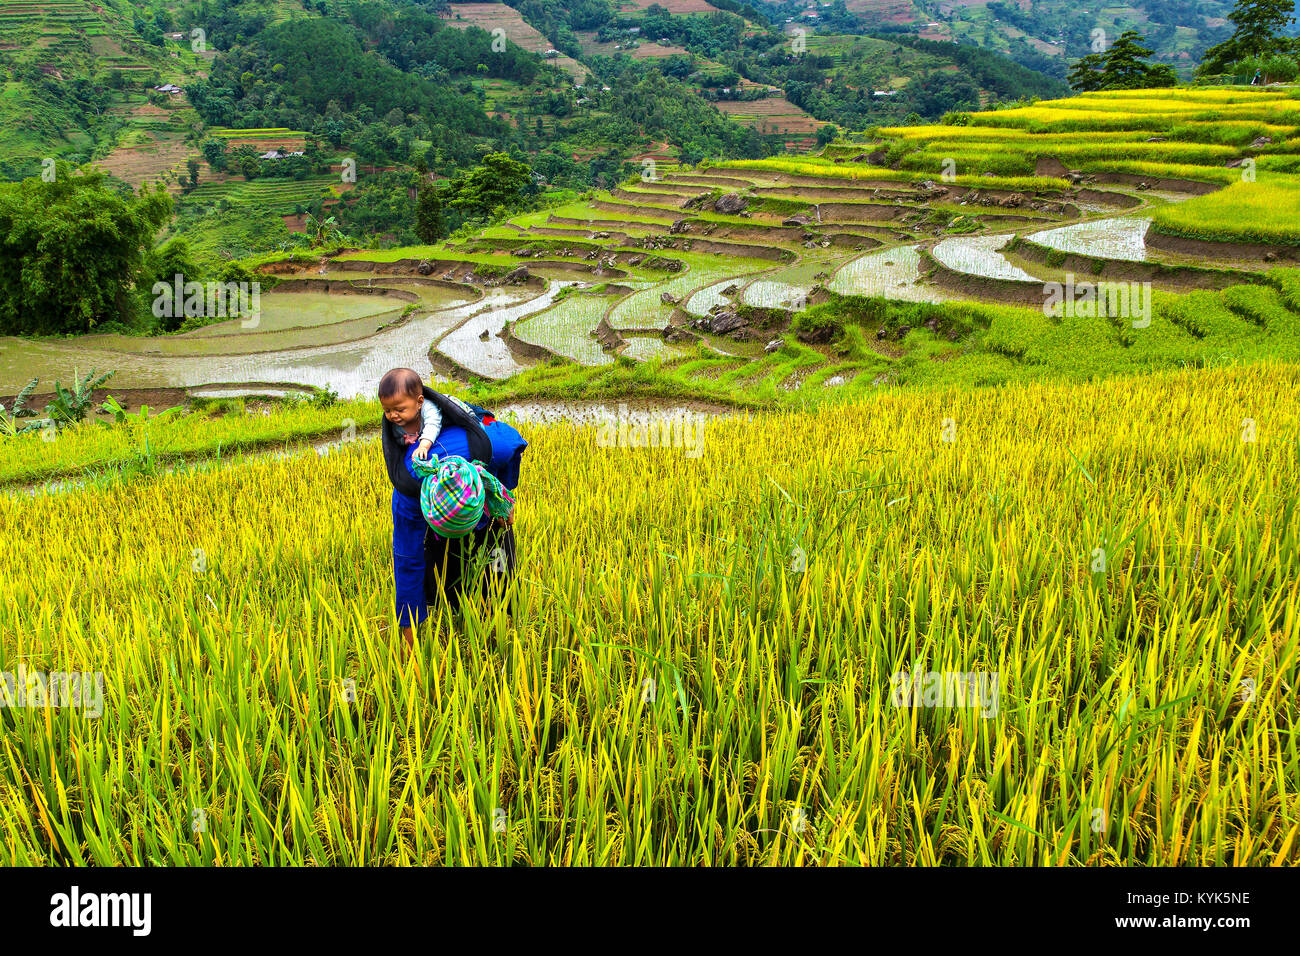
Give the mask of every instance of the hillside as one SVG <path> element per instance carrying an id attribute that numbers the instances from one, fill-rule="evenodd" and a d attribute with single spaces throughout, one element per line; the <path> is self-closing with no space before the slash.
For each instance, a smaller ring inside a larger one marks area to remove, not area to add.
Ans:
<path id="1" fill-rule="evenodd" d="M 387 1 L 324 5 L 277 0 L 222 0 L 155 15 L 144 3 L 71 1 L 51 6 L 9 3 L 0 72 L 6 78 L 0 107 L 8 118 L 0 135 L 0 179 L 36 175 L 52 160 L 94 162 L 128 186 L 162 181 L 178 202 L 172 235 L 183 236 L 201 261 L 212 263 L 286 247 L 292 233 L 332 216 L 346 233 L 371 242 L 414 242 L 414 219 L 401 208 L 419 165 L 443 183 L 491 150 L 524 158 L 550 190 L 610 188 L 646 160 L 697 162 L 705 158 L 757 158 L 780 151 L 812 151 L 841 129 L 980 108 L 1000 100 L 1060 93 L 1060 83 L 973 48 L 923 46 L 829 30 L 860 29 L 862 21 L 844 11 L 794 40 L 781 21 L 737 3 L 583 5 L 460 3 L 430 7 Z M 358 182 L 339 174 L 355 167 L 363 172 Z M 273 158 L 302 151 L 300 161 Z"/>
<path id="2" fill-rule="evenodd" d="M 1224 40 L 1232 30 L 1226 19 L 1234 0 L 1134 0 L 1120 5 L 1099 0 L 883 0 L 846 0 L 846 7 L 889 28 L 916 32 L 921 38 L 974 44 L 1006 55 L 1027 66 L 1063 78 L 1070 61 L 1091 52 L 1099 30 L 1103 39 L 1112 40 L 1128 29 L 1136 29 L 1146 37 L 1159 62 L 1168 63 L 1187 76 L 1206 48 Z"/>
<path id="3" fill-rule="evenodd" d="M 252 265 L 281 282 L 267 299 L 290 313 L 303 294 L 356 295 L 359 285 L 430 309 L 389 329 L 325 318 L 315 331 L 306 383 L 360 395 L 374 366 L 400 355 L 415 367 L 475 380 L 495 398 L 564 392 L 613 393 L 632 384 L 658 392 L 753 404 L 845 398 L 886 384 L 985 383 L 1058 375 L 1082 377 L 1152 367 L 1297 355 L 1300 198 L 1300 95 L 1294 87 L 1264 91 L 1219 88 L 1093 94 L 1008 110 L 951 115 L 948 124 L 878 128 L 873 137 L 836 141 L 815 157 L 776 157 L 658 165 L 654 174 L 472 229 L 440 245 L 330 252 L 303 250 L 254 259 Z M 213 355 L 241 353 L 239 381 L 283 381 L 282 360 L 273 352 L 286 334 L 264 327 L 224 340 L 201 331 L 176 339 L 108 337 L 7 347 L 44 378 L 74 359 L 119 368 L 123 387 L 187 381 Z M 1135 332 L 1105 309 L 1053 318 L 1044 311 L 1052 287 L 1073 288 L 1075 280 L 1132 285 L 1143 298 L 1119 306 L 1143 310 L 1152 332 Z M 336 345 L 357 339 L 366 359 L 339 355 Z M 395 303 L 376 300 L 370 315 L 384 315 Z"/>
<path id="4" fill-rule="evenodd" d="M 120 143 L 137 153 L 155 153 L 149 161 L 161 179 L 185 157 L 175 144 L 185 136 L 185 118 L 170 119 L 168 95 L 150 95 L 149 88 L 167 83 L 183 85 L 202 73 L 211 52 L 195 52 L 196 42 L 168 15 L 146 21 L 140 14 L 143 6 L 120 0 L 64 0 L 52 3 L 0 2 L 0 147 L 0 180 L 39 174 L 44 158 L 67 159 L 76 163 L 106 159 Z M 108 166 L 120 163 L 128 181 L 133 181 L 130 158 L 120 157 Z"/>

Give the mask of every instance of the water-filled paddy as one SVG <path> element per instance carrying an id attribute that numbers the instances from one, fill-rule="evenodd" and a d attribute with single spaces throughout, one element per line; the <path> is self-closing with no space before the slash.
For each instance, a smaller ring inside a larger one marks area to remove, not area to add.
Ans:
<path id="1" fill-rule="evenodd" d="M 118 370 L 110 384 L 118 389 L 135 388 L 189 387 L 203 384 L 265 382 L 293 382 L 335 390 L 342 398 L 370 394 L 381 375 L 391 367 L 407 365 L 427 378 L 434 374 L 429 355 L 431 347 L 449 330 L 481 308 L 500 309 L 523 304 L 538 297 L 536 290 L 504 287 L 489 290 L 483 299 L 435 312 L 420 313 L 361 340 L 309 346 L 292 350 L 241 355 L 168 355 L 121 352 L 94 346 L 91 339 L 24 340 L 8 337 L 0 339 L 0 389 L 15 390 L 33 377 L 39 377 L 46 389 L 56 379 L 70 381 L 73 369 Z"/>
<path id="2" fill-rule="evenodd" d="M 1150 217 L 1117 217 L 1072 224 L 1032 234 L 1027 237 L 1030 241 L 1063 252 L 1127 261 L 1144 261 L 1148 258 L 1144 238 L 1151 221 Z"/>
<path id="3" fill-rule="evenodd" d="M 627 344 L 620 354 L 642 361 L 648 361 L 653 358 L 671 359 L 690 354 L 694 347 L 677 343 L 666 343 L 661 338 L 645 335 L 639 336 L 633 335 L 625 337 Z"/>
<path id="4" fill-rule="evenodd" d="M 999 250 L 1010 240 L 1010 235 L 952 237 L 944 240 L 932 247 L 931 254 L 935 260 L 954 271 L 974 276 L 1013 281 L 1036 282 L 1042 281 L 1007 261 Z"/>
<path id="5" fill-rule="evenodd" d="M 921 279 L 921 262 L 918 246 L 902 246 L 868 253 L 849 262 L 836 273 L 827 287 L 832 291 L 846 295 L 879 296 L 903 301 L 938 302 L 963 298 L 959 294 L 927 284 Z"/>
<path id="6" fill-rule="evenodd" d="M 484 377 L 497 379 L 506 378 L 522 370 L 525 366 L 519 363 L 499 334 L 507 323 L 549 307 L 561 289 L 574 282 L 553 282 L 545 294 L 514 305 L 501 308 L 487 307 L 445 335 L 438 343 L 437 350 L 465 368 Z"/>
<path id="7" fill-rule="evenodd" d="M 584 365 L 604 365 L 614 360 L 591 334 L 612 302 L 611 297 L 580 294 L 570 295 L 553 307 L 519 322 L 513 329 L 515 336 L 525 342 L 534 344 Z"/>

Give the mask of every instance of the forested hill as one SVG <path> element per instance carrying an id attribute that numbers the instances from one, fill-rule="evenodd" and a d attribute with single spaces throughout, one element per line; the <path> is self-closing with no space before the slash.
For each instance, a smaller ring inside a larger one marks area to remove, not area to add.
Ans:
<path id="1" fill-rule="evenodd" d="M 1071 61 L 1092 52 L 1099 36 L 1109 42 L 1130 28 L 1139 31 L 1153 50 L 1155 62 L 1168 64 L 1185 76 L 1196 66 L 1205 50 L 1227 38 L 1233 29 L 1226 18 L 1235 0 L 1128 0 L 1124 4 L 1103 0 L 848 0 L 849 9 L 878 22 L 877 29 L 973 45 L 1009 56 L 1021 64 L 1058 77 L 1065 77 Z M 780 3 L 785 16 L 801 17 L 809 4 Z M 777 6 L 755 1 L 761 10 Z"/>
<path id="2" fill-rule="evenodd" d="M 427 3 L 414 0 L 207 0 L 179 3 L 0 0 L 0 66 L 6 82 L 0 105 L 0 178 L 33 174 L 47 156 L 79 162 L 103 159 L 117 147 L 160 133 L 158 116 L 142 131 L 139 106 L 158 84 L 176 83 L 208 127 L 300 129 L 338 145 L 354 143 L 373 162 L 408 162 L 413 143 L 437 143 L 443 155 L 422 156 L 432 169 L 461 165 L 482 144 L 536 155 L 553 146 L 561 153 L 624 152 L 661 142 L 691 155 L 755 156 L 786 148 L 811 147 L 825 122 L 851 127 L 986 105 L 995 101 L 1060 94 L 1062 86 L 995 54 L 895 34 L 867 36 L 885 20 L 849 11 L 842 0 L 824 6 L 800 43 L 782 5 L 694 0 L 670 4 L 679 14 L 653 3 L 517 1 L 507 3 Z M 591 179 L 612 171 L 599 161 L 580 164 Z M 572 179 L 551 160 L 551 173 Z M 583 93 L 572 86 L 589 78 Z"/>
<path id="3" fill-rule="evenodd" d="M 705 158 L 752 158 L 816 148 L 841 130 L 941 117 L 945 112 L 1064 92 L 1063 84 L 994 53 L 873 28 L 888 24 L 839 0 L 819 6 L 815 23 L 789 5 L 696 0 L 674 0 L 666 6 L 637 0 L 512 0 L 507 3 L 410 0 L 189 0 L 167 4 L 127 0 L 0 0 L 0 72 L 5 82 L 0 104 L 0 181 L 31 177 L 61 161 L 96 164 L 127 186 L 162 181 L 176 198 L 176 230 L 204 255 L 224 258 L 285 245 L 290 233 L 333 218 L 349 237 L 371 241 L 412 241 L 417 237 L 411 202 L 422 172 L 445 184 L 478 170 L 485 156 L 504 154 L 527 169 L 534 185 L 553 191 L 611 187 L 651 159 L 695 163 Z M 491 211 L 449 204 L 437 222 L 446 230 Z M 348 163 L 366 171 L 359 182 L 340 177 Z"/>

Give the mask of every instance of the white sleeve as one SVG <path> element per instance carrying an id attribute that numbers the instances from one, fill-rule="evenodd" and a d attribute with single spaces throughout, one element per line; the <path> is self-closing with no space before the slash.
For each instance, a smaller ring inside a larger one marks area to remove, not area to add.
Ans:
<path id="1" fill-rule="evenodd" d="M 423 402 L 421 413 L 422 417 L 420 440 L 427 440 L 432 443 L 436 441 L 441 430 L 442 420 L 441 413 L 435 404 L 426 398 Z"/>

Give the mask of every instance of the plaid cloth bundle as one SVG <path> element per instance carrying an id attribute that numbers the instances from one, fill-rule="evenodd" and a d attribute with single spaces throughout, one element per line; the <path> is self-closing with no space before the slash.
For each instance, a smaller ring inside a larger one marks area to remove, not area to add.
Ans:
<path id="1" fill-rule="evenodd" d="M 454 456 L 431 457 L 428 462 L 412 457 L 412 468 L 421 478 L 420 507 L 426 521 L 435 532 L 446 538 L 462 538 L 471 533 L 480 521 L 485 507 L 492 519 L 509 517 L 515 503 L 511 494 L 479 460 L 471 462 L 462 457 Z"/>

